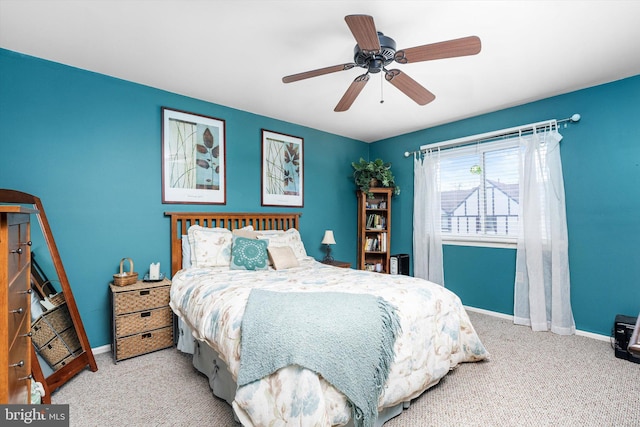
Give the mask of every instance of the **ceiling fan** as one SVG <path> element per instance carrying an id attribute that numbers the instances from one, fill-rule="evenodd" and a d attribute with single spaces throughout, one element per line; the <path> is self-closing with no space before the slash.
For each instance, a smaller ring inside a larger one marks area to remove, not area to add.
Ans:
<path id="1" fill-rule="evenodd" d="M 369 80 L 369 74 L 374 74 L 383 71 L 385 79 L 418 104 L 425 105 L 434 100 L 436 96 L 400 70 L 385 68 L 394 61 L 403 64 L 463 56 L 474 55 L 481 51 L 481 40 L 476 36 L 472 36 L 400 50 L 396 50 L 396 44 L 393 39 L 376 30 L 373 17 L 366 15 L 347 15 L 345 20 L 357 43 L 354 49 L 354 62 L 337 65 L 286 76 L 282 80 L 285 84 L 309 78 L 351 69 L 357 66 L 366 69 L 366 73 L 359 76 L 353 81 L 333 111 L 340 112 L 348 110 Z"/>

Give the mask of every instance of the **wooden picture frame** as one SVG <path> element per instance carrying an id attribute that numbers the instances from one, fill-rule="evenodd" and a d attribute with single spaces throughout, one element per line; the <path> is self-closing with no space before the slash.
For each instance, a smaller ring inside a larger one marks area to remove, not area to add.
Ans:
<path id="1" fill-rule="evenodd" d="M 226 204 L 226 146 L 225 121 L 217 118 L 162 107 L 162 203 L 200 204 Z"/>
<path id="2" fill-rule="evenodd" d="M 304 142 L 303 138 L 262 129 L 262 135 L 261 200 L 262 206 L 276 206 L 303 207 L 304 203 Z"/>

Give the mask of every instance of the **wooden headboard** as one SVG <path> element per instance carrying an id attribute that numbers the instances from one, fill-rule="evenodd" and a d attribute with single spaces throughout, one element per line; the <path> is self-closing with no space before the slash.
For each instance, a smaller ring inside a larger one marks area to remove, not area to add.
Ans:
<path id="1" fill-rule="evenodd" d="M 165 212 L 165 216 L 169 216 L 171 220 L 171 277 L 182 268 L 182 235 L 186 235 L 188 228 L 192 225 L 198 225 L 211 228 L 218 227 L 232 230 L 241 228 L 252 225 L 255 230 L 281 230 L 285 231 L 291 228 L 298 229 L 301 213 L 222 213 L 200 212 Z"/>

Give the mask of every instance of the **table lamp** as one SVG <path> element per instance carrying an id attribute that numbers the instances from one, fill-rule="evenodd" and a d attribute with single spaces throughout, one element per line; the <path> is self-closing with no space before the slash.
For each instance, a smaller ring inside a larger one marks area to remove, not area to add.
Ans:
<path id="1" fill-rule="evenodd" d="M 322 241 L 321 244 L 326 245 L 326 255 L 322 261 L 323 263 L 327 263 L 333 261 L 333 257 L 331 255 L 331 246 L 332 244 L 336 244 L 332 230 L 326 230 Z"/>

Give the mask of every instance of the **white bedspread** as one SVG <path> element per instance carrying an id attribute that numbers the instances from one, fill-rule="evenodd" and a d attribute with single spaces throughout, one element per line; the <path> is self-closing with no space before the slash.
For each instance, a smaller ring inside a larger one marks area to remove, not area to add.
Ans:
<path id="1" fill-rule="evenodd" d="M 302 261 L 299 267 L 287 270 L 245 271 L 226 268 L 194 268 L 179 271 L 173 278 L 171 290 L 171 307 L 193 331 L 195 338 L 205 342 L 218 352 L 229 368 L 233 377 L 237 378 L 241 355 L 240 338 L 242 317 L 250 289 L 255 288 L 277 291 L 318 292 L 325 291 L 375 294 L 384 298 L 398 309 L 402 331 L 395 344 L 395 360 L 391 367 L 386 386 L 378 401 L 379 409 L 392 406 L 416 397 L 435 384 L 459 363 L 477 361 L 487 358 L 488 354 L 472 326 L 459 298 L 447 289 L 423 280 L 401 275 L 389 275 L 327 266 L 309 258 Z M 318 426 L 326 427 L 347 424 L 351 412 L 345 397 L 318 375 L 298 366 L 291 366 L 280 370 L 271 376 L 239 388 L 232 404 L 237 415 L 244 426 Z"/>

